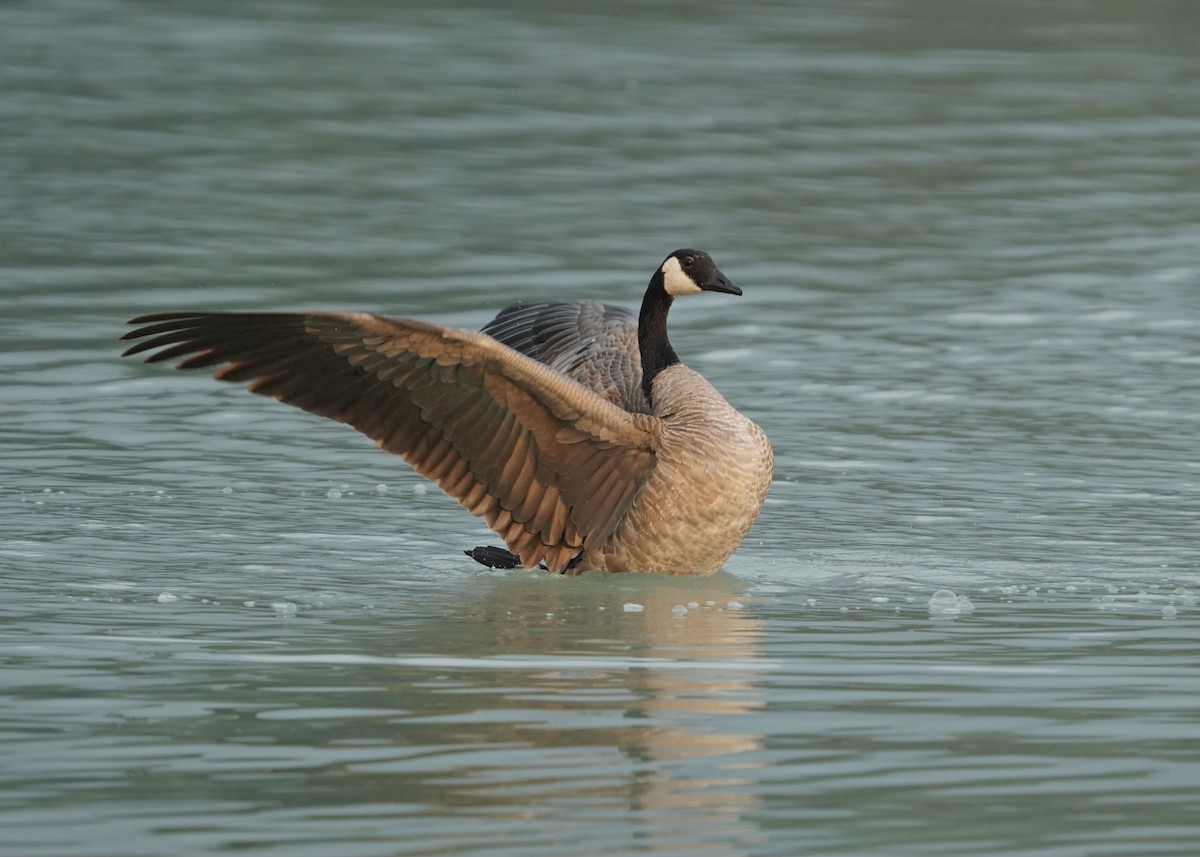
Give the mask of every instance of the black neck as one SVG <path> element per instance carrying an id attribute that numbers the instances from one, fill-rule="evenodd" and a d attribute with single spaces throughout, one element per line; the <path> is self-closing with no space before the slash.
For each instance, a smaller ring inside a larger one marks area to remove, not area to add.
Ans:
<path id="1" fill-rule="evenodd" d="M 639 347 L 642 369 L 642 389 L 648 400 L 652 400 L 651 391 L 653 381 L 661 370 L 680 362 L 667 337 L 667 317 L 673 298 L 664 288 L 661 270 L 651 280 L 644 297 L 640 312 L 638 330 Z"/>

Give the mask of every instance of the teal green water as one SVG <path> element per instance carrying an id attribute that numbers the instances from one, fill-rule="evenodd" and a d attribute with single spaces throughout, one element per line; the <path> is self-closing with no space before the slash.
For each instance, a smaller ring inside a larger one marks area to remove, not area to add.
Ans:
<path id="1" fill-rule="evenodd" d="M 516 3 L 416 7 L 383 3 L 41 1 L 0 8 L 0 831 L 3 857 L 274 853 L 292 855 L 590 855 L 678 851 L 698 855 L 1191 855 L 1197 840 L 1200 528 L 1200 15 L 1186 2 Z M 495 573 L 468 564 L 460 550 L 489 540 L 481 524 L 355 433 L 208 380 L 118 358 L 125 318 L 163 308 L 359 308 L 477 327 L 514 298 L 594 297 L 635 306 L 654 266 L 673 248 L 705 247 L 746 295 L 688 300 L 672 313 L 676 350 L 768 431 L 777 451 L 777 478 L 760 521 L 720 575 L 702 580 Z"/>

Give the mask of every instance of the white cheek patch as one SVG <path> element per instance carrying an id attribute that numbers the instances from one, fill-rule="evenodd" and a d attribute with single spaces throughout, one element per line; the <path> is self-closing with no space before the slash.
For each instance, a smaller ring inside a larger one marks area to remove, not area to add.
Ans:
<path id="1" fill-rule="evenodd" d="M 696 294 L 702 291 L 691 278 L 683 270 L 678 259 L 674 255 L 665 261 L 661 269 L 663 275 L 664 289 L 667 294 L 674 296 L 689 294 Z"/>

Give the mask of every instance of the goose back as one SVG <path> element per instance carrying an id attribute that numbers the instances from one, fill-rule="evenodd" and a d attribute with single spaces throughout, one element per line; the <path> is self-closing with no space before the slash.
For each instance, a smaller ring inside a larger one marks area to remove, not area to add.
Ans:
<path id="1" fill-rule="evenodd" d="M 570 377 L 631 413 L 650 413 L 651 409 L 641 386 L 642 374 L 639 350 L 637 317 L 628 309 L 592 301 L 553 300 L 537 302 L 521 302 L 505 308 L 495 318 L 482 328 L 482 332 Z"/>

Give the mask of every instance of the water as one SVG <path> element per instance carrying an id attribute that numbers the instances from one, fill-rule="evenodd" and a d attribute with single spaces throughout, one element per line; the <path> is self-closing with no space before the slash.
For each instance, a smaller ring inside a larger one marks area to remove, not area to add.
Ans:
<path id="1" fill-rule="evenodd" d="M 675 851 L 701 855 L 885 854 L 1184 855 L 1195 850 L 1200 567 L 1200 230 L 1200 18 L 1189 3 L 461 4 L 453 8 L 309 2 L 138 4 L 116 0 L 39 0 L 0 9 L 0 830 L 0 854 L 26 857 L 235 853 L 573 855 Z M 358 308 L 478 326 L 514 297 L 598 296 L 633 306 L 659 259 L 686 244 L 707 248 L 746 295 L 688 300 L 673 313 L 675 348 L 766 429 L 777 450 L 777 480 L 760 521 L 722 574 L 703 580 L 498 573 L 467 565 L 459 550 L 490 539 L 479 523 L 354 433 L 206 379 L 120 360 L 115 339 L 129 315 L 165 308 Z"/>

